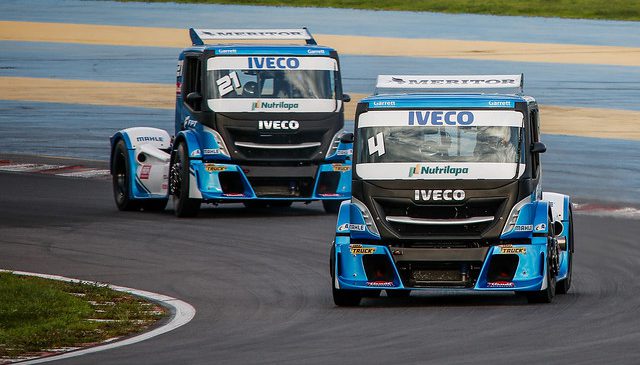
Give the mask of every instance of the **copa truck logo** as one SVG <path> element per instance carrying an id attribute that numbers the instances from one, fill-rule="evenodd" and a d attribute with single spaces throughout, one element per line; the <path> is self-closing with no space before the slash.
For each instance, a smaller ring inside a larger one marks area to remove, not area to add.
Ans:
<path id="1" fill-rule="evenodd" d="M 298 58 L 290 57 L 248 57 L 248 69 L 295 69 L 299 68 L 300 64 L 300 60 Z"/>
<path id="2" fill-rule="evenodd" d="M 474 113 L 467 111 L 410 111 L 408 115 L 408 125 L 419 125 L 423 126 L 427 125 L 440 126 L 446 125 L 455 126 L 457 125 L 466 126 L 473 124 L 474 120 Z"/>
<path id="3" fill-rule="evenodd" d="M 436 190 L 414 190 L 414 200 L 417 201 L 460 201 L 465 199 L 465 192 L 462 190 Z"/>

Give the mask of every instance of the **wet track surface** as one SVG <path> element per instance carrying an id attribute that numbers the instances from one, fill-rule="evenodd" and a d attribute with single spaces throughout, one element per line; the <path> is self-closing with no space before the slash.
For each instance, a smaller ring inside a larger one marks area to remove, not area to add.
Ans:
<path id="1" fill-rule="evenodd" d="M 197 307 L 196 317 L 189 325 L 159 337 L 131 346 L 59 362 L 67 364 L 176 364 L 198 364 L 225 363 L 244 364 L 409 363 L 497 363 L 579 363 L 583 364 L 636 363 L 640 360 L 640 319 L 636 316 L 640 303 L 640 284 L 635 277 L 640 260 L 639 221 L 577 215 L 574 286 L 568 295 L 560 296 L 551 305 L 528 305 L 524 299 L 513 295 L 490 296 L 455 292 L 422 294 L 408 299 L 366 299 L 361 308 L 337 308 L 332 304 L 328 268 L 328 254 L 335 217 L 323 214 L 319 204 L 295 205 L 292 209 L 251 211 L 236 205 L 205 209 L 197 219 L 176 219 L 169 208 L 164 213 L 118 212 L 111 199 L 108 179 L 74 179 L 30 174 L 0 173 L 0 226 L 2 251 L 0 267 L 50 273 L 146 289 L 180 298 Z"/>

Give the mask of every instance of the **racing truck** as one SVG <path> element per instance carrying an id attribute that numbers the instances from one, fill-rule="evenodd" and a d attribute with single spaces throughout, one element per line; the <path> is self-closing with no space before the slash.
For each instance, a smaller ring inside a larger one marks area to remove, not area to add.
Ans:
<path id="1" fill-rule="evenodd" d="M 342 92 L 338 54 L 334 49 L 318 45 L 307 29 L 189 29 L 192 45 L 180 52 L 177 68 L 174 137 L 161 128 L 137 127 L 120 130 L 111 137 L 111 170 L 115 203 L 120 210 L 164 210 L 170 197 L 173 201 L 175 213 L 179 218 L 197 215 L 202 203 L 243 203 L 247 206 L 289 206 L 294 202 L 309 202 L 321 200 L 327 213 L 337 213 L 341 202 L 350 197 L 352 145 L 341 142 L 344 123 L 344 105 L 351 98 Z M 217 44 L 204 44 L 210 40 Z"/>
<path id="2" fill-rule="evenodd" d="M 342 143 L 353 142 L 352 199 L 341 204 L 330 255 L 330 268 L 334 303 L 339 306 L 358 306 L 364 297 L 378 297 L 383 289 L 388 297 L 408 297 L 412 291 L 457 291 L 518 292 L 526 296 L 529 302 L 551 302 L 555 295 L 567 293 L 571 285 L 574 245 L 572 209 L 570 196 L 542 191 L 540 154 L 547 150 L 540 140 L 539 109 L 534 98 L 523 95 L 523 75 L 420 76 L 402 75 L 379 75 L 377 92 L 357 103 L 354 134 L 344 134 Z"/>

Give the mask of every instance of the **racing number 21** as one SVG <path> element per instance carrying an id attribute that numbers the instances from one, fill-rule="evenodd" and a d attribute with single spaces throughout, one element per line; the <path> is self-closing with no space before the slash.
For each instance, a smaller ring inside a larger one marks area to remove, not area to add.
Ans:
<path id="1" fill-rule="evenodd" d="M 216 81 L 216 84 L 221 97 L 226 95 L 232 91 L 241 87 L 240 81 L 236 72 L 235 71 L 221 78 Z"/>

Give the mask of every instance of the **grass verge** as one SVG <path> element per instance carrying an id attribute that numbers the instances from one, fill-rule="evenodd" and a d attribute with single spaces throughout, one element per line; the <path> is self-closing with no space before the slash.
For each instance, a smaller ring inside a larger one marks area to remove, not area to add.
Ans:
<path id="1" fill-rule="evenodd" d="M 69 347 L 84 347 L 112 339 L 143 331 L 166 315 L 166 310 L 156 304 L 128 294 L 112 290 L 105 286 L 82 283 L 70 283 L 8 273 L 0 273 L 0 363 L 18 356 L 36 356 L 53 352 L 57 349 Z"/>
<path id="2" fill-rule="evenodd" d="M 401 0 L 297 0 L 296 2 L 280 0 L 145 0 L 149 2 L 206 3 L 217 3 L 241 5 L 255 5 L 278 6 L 350 8 L 357 9 L 388 10 L 421 11 L 452 13 L 466 13 L 500 15 L 553 17 L 570 18 L 619 20 L 640 21 L 640 0 L 531 0 L 527 1 L 513 0 L 415 0 L 411 1 Z"/>

